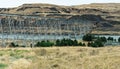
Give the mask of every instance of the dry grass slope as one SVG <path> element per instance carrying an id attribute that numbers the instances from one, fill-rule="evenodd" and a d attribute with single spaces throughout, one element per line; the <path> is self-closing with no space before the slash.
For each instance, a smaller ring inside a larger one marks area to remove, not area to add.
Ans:
<path id="1" fill-rule="evenodd" d="M 32 48 L 34 49 L 29 48 L 21 49 L 23 48 L 13 49 L 1 49 L 0 52 L 0 63 L 8 65 L 6 68 L 7 69 L 120 69 L 120 48 L 119 46 L 117 47 L 109 47 L 97 48 L 81 47 L 57 47 L 41 48 Z"/>

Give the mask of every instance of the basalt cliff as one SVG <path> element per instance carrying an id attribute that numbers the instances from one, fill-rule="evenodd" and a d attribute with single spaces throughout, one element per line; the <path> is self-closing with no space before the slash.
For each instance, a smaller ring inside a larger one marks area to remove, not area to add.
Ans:
<path id="1" fill-rule="evenodd" d="M 47 4 L 43 4 L 39 3 L 37 4 L 24 4 L 20 6 L 12 8 L 0 8 L 0 14 L 9 14 L 14 15 L 12 14 L 19 15 L 36 16 L 45 17 L 56 18 L 60 18 L 68 20 L 81 21 L 81 20 L 85 21 L 89 21 L 93 23 L 94 26 L 95 24 L 95 27 L 92 32 L 92 33 L 97 34 L 120 34 L 120 3 L 95 3 L 82 5 L 66 6 L 57 5 Z"/>

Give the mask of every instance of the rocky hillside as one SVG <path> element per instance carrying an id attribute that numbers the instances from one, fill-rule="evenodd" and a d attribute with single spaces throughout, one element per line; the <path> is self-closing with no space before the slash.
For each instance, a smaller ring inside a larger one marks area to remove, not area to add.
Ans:
<path id="1" fill-rule="evenodd" d="M 13 8 L 0 8 L 0 13 L 3 14 L 3 13 L 6 14 L 6 13 L 9 14 L 14 14 L 31 15 L 39 16 L 44 17 L 42 16 L 46 17 L 59 18 L 64 18 L 68 20 L 72 20 L 81 21 L 81 20 L 85 21 L 88 20 L 86 21 L 91 21 L 95 24 L 97 28 L 96 27 L 94 31 L 116 31 L 116 32 L 120 31 L 120 3 L 94 3 L 92 4 L 81 5 L 71 6 L 62 6 L 47 4 L 24 4 L 20 6 Z"/>

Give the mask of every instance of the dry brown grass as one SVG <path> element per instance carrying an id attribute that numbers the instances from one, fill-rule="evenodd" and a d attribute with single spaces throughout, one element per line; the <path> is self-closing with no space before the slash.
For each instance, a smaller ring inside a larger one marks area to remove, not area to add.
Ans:
<path id="1" fill-rule="evenodd" d="M 8 65 L 9 66 L 5 68 L 8 69 L 120 69 L 120 47 L 118 46 L 114 47 L 110 46 L 112 47 L 95 48 L 83 47 L 60 47 L 38 48 L 32 48 L 34 49 L 29 48 L 9 49 L 0 49 L 0 54 L 3 54 L 0 57 L 0 63 L 3 63 Z M 12 55 L 9 54 L 13 53 L 12 54 Z M 4 59 L 2 58 L 3 56 L 4 58 Z M 20 54 L 18 55 L 15 54 Z M 18 56 L 20 55 L 21 55 L 22 56 Z"/>
<path id="2" fill-rule="evenodd" d="M 116 31 L 103 31 L 95 30 L 97 31 L 92 31 L 92 34 L 104 34 L 102 35 L 106 34 L 115 35 L 113 34 L 120 35 L 120 32 Z"/>

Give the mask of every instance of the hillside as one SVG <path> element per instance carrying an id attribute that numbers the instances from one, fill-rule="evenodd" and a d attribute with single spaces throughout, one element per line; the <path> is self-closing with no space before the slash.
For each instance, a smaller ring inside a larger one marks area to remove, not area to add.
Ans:
<path id="1" fill-rule="evenodd" d="M 113 47 L 109 46 L 111 47 L 96 48 L 84 47 L 52 47 L 46 48 L 48 47 L 42 48 L 43 47 L 39 48 L 8 48 L 0 49 L 0 69 L 82 69 L 80 68 L 85 69 L 120 69 L 120 48 L 119 46 Z"/>
<path id="2" fill-rule="evenodd" d="M 55 18 L 64 18 L 68 20 L 72 20 L 76 21 L 75 20 L 79 21 L 83 20 L 84 21 L 90 21 L 90 22 L 92 21 L 96 26 L 96 27 L 93 32 L 96 31 L 107 31 L 118 32 L 120 29 L 120 3 L 96 3 L 83 5 L 69 6 L 61 6 L 49 4 L 41 4 L 37 3 L 39 4 L 24 4 L 20 6 L 12 8 L 0 8 L 0 13 L 3 14 L 3 13 L 6 14 L 16 14 L 29 15 L 33 15 L 43 17 L 43 16 Z M 119 34 L 117 33 L 112 33 L 115 34 Z"/>

